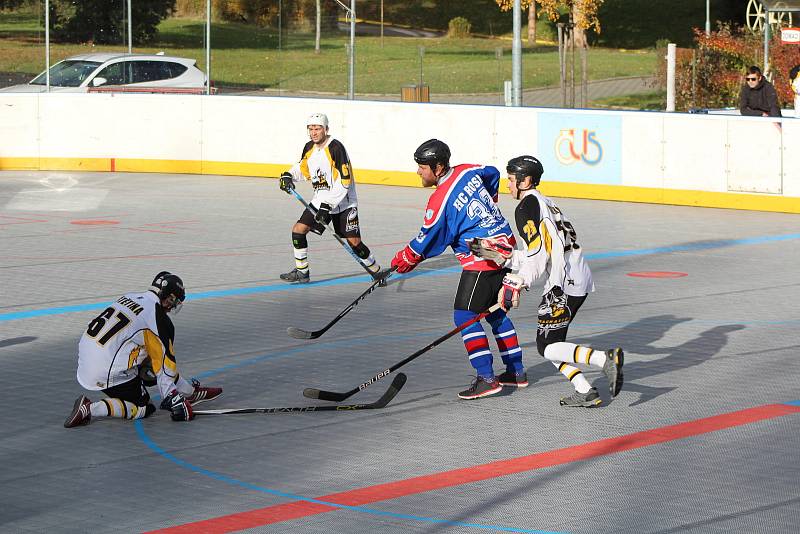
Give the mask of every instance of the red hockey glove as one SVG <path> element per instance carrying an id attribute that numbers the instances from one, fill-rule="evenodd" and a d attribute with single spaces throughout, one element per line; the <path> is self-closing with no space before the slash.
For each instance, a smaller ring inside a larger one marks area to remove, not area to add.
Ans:
<path id="1" fill-rule="evenodd" d="M 407 245 L 405 248 L 397 252 L 391 263 L 391 266 L 396 268 L 398 273 L 406 273 L 412 271 L 418 263 L 420 263 L 424 258 L 415 252 Z"/>
<path id="2" fill-rule="evenodd" d="M 513 307 L 519 307 L 520 292 L 523 288 L 527 288 L 521 276 L 509 273 L 504 276 L 503 282 L 503 286 L 500 290 L 498 296 L 498 302 L 504 311 L 508 311 Z"/>

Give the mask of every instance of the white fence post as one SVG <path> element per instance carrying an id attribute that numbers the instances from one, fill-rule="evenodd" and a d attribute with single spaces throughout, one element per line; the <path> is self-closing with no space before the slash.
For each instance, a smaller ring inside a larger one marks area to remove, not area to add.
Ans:
<path id="1" fill-rule="evenodd" d="M 675 82 L 676 60 L 676 44 L 672 43 L 669 43 L 667 49 L 667 89 L 666 112 L 675 112 Z"/>

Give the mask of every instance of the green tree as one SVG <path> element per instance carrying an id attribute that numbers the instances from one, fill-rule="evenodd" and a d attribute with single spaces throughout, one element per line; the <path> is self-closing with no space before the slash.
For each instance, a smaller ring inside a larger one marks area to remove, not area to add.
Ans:
<path id="1" fill-rule="evenodd" d="M 127 14 L 127 0 L 83 0 L 76 2 L 61 0 L 58 7 L 62 10 L 63 25 L 58 29 L 57 34 L 60 39 L 71 42 L 92 42 L 100 44 L 120 43 L 124 34 L 127 30 L 127 21 L 123 21 L 123 13 Z M 143 44 L 153 39 L 157 33 L 157 27 L 160 22 L 174 11 L 176 0 L 131 0 L 132 39 L 135 44 Z"/>

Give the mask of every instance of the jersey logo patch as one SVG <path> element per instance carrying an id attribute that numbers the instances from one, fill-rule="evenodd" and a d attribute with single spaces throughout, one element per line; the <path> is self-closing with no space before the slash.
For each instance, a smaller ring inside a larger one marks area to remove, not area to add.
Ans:
<path id="1" fill-rule="evenodd" d="M 312 187 L 316 190 L 330 190 L 330 185 L 324 172 L 320 169 L 312 179 Z"/>

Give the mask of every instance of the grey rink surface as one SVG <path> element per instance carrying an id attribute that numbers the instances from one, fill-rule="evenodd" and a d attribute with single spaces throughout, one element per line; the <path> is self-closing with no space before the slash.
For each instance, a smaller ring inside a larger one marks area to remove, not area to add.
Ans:
<path id="1" fill-rule="evenodd" d="M 535 352 L 536 290 L 526 294 L 512 315 L 523 347 L 531 387 L 470 403 L 455 397 L 470 381 L 471 368 L 458 335 L 404 367 L 409 383 L 386 409 L 373 411 L 201 417 L 190 423 L 172 423 L 165 411 L 138 423 L 99 418 L 86 427 L 65 430 L 61 425 L 82 389 L 75 380 L 77 342 L 87 323 L 110 301 L 126 291 L 144 290 L 157 272 L 168 269 L 184 278 L 190 298 L 175 319 L 177 363 L 184 374 L 226 388 L 222 398 L 201 408 L 305 406 L 326 403 L 301 396 L 307 386 L 345 392 L 450 330 L 459 269 L 449 251 L 373 293 L 317 341 L 295 340 L 285 334 L 290 325 L 312 330 L 322 327 L 369 285 L 367 277 L 331 236 L 309 236 L 312 284 L 297 287 L 281 284 L 277 275 L 293 267 L 289 232 L 302 207 L 272 180 L 242 177 L 106 173 L 4 172 L 0 174 L 0 288 L 0 370 L 4 403 L 0 416 L 0 532 L 137 532 L 186 525 L 185 532 L 473 532 L 660 533 L 797 532 L 800 519 L 800 412 L 717 428 L 707 424 L 685 437 L 670 435 L 669 427 L 742 410 L 800 400 L 797 369 L 799 310 L 800 218 L 796 215 L 564 199 L 558 202 L 575 226 L 594 273 L 596 286 L 571 328 L 569 339 L 601 349 L 621 345 L 626 349 L 625 387 L 616 399 L 609 400 L 605 379 L 595 368 L 585 371 L 605 400 L 597 409 L 565 409 L 558 404 L 571 385 Z M 363 238 L 383 264 L 418 232 L 429 190 L 358 185 Z M 270 520 L 237 514 L 342 493 L 427 475 L 450 483 L 367 500 L 361 507 L 285 516 L 285 506 Z M 536 453 L 545 458 L 542 466 L 462 484 L 453 482 L 447 472 L 499 461 L 504 467 Z M 378 398 L 391 380 L 385 378 L 345 402 L 369 402 Z M 641 278 L 628 273 L 651 271 L 687 273 L 680 278 Z M 673 438 L 625 449 L 640 433 Z M 599 450 L 593 457 L 573 462 L 570 450 Z M 501 210 L 511 217 L 515 201 L 502 195 Z M 301 184 L 298 191 L 309 200 L 312 192 Z M 601 440 L 623 437 L 605 448 Z"/>

